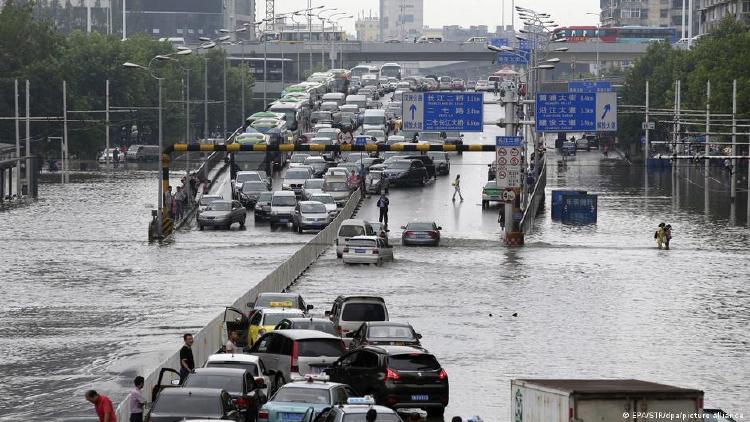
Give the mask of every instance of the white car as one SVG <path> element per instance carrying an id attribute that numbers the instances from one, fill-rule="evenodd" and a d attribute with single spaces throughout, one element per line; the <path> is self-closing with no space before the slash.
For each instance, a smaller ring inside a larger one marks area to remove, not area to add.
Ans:
<path id="1" fill-rule="evenodd" d="M 264 365 L 257 356 L 241 353 L 234 354 L 226 353 L 222 353 L 209 356 L 204 366 L 205 367 L 233 368 L 244 369 L 251 373 L 255 380 L 257 385 L 263 383 L 266 387 L 260 389 L 268 398 L 270 390 L 274 392 L 275 388 L 271 383 L 273 380 L 269 377 Z"/>
<path id="2" fill-rule="evenodd" d="M 384 239 L 377 236 L 356 236 L 346 241 L 343 251 L 343 262 L 347 264 L 374 264 L 379 265 L 386 261 L 394 260 L 393 247 L 388 245 Z"/>
<path id="3" fill-rule="evenodd" d="M 384 144 L 386 141 L 386 135 L 384 131 L 380 129 L 371 129 L 364 132 L 364 136 L 368 137 L 368 143 L 372 143 L 372 138 L 375 138 L 376 141 L 374 143 L 380 144 Z"/>
<path id="4" fill-rule="evenodd" d="M 203 195 L 200 200 L 197 213 L 199 214 L 206 209 L 207 206 L 211 203 L 215 201 L 223 200 L 224 198 L 220 195 Z"/>
<path id="5" fill-rule="evenodd" d="M 303 187 L 305 181 L 313 177 L 313 172 L 307 165 L 294 168 L 288 169 L 282 181 L 282 190 L 287 191 L 293 191 L 297 196 L 301 196 Z"/>
<path id="6" fill-rule="evenodd" d="M 302 153 L 294 153 L 291 157 L 289 163 L 289 168 L 293 168 L 303 166 L 306 158 L 310 156 L 310 154 Z"/>
<path id="7" fill-rule="evenodd" d="M 312 201 L 299 201 L 294 211 L 292 226 L 294 231 L 301 233 L 306 230 L 322 230 L 331 222 L 332 217 L 323 203 Z"/>
<path id="8" fill-rule="evenodd" d="M 348 168 L 342 167 L 330 167 L 326 172 L 324 176 L 324 177 L 331 176 L 343 176 L 347 179 L 350 175 L 350 172 Z"/>
<path id="9" fill-rule="evenodd" d="M 296 196 L 293 191 L 278 191 L 273 193 L 271 201 L 270 220 L 271 229 L 277 225 L 285 225 L 292 222 L 293 213 L 297 203 Z"/>
<path id="10" fill-rule="evenodd" d="M 309 179 L 305 181 L 303 188 L 303 192 L 302 197 L 306 200 L 311 200 L 311 196 L 322 193 L 324 183 L 324 179 Z"/>
<path id="11" fill-rule="evenodd" d="M 335 217 L 339 213 L 339 209 L 335 200 L 331 194 L 325 193 L 317 193 L 311 195 L 308 200 L 322 203 L 326 208 L 329 214 Z"/>
<path id="12" fill-rule="evenodd" d="M 390 145 L 401 143 L 403 143 L 406 141 L 404 136 L 400 135 L 390 135 L 387 140 L 387 144 Z"/>
<path id="13" fill-rule="evenodd" d="M 237 195 L 242 191 L 242 186 L 244 182 L 251 181 L 256 181 L 265 183 L 270 190 L 270 181 L 268 178 L 264 177 L 265 173 L 262 174 L 258 171 L 240 171 L 236 173 L 236 178 L 233 182 L 234 190 L 234 194 Z"/>

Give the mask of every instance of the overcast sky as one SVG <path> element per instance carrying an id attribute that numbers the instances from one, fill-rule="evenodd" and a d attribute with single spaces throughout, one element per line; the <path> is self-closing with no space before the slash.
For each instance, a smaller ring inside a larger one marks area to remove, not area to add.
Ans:
<path id="1" fill-rule="evenodd" d="M 424 17 L 425 25 L 432 27 L 441 27 L 445 25 L 459 25 L 465 27 L 472 25 L 488 25 L 491 31 L 496 26 L 501 24 L 501 0 L 424 0 L 425 10 Z M 599 0 L 516 0 L 516 5 L 536 9 L 539 13 L 547 12 L 562 26 L 577 24 L 595 24 L 597 16 L 586 15 L 587 12 L 598 12 Z M 355 16 L 363 12 L 369 16 L 370 10 L 373 16 L 377 16 L 379 12 L 379 0 L 312 0 L 313 7 L 321 5 L 347 12 Z M 276 13 L 282 13 L 307 8 L 307 0 L 282 0 L 276 2 Z M 265 0 L 256 0 L 257 8 L 257 18 L 262 19 L 265 15 Z M 510 25 L 511 0 L 505 0 L 506 12 L 506 25 Z M 340 21 L 345 25 L 348 32 L 354 33 L 354 19 Z M 518 17 L 516 21 L 518 26 Z"/>

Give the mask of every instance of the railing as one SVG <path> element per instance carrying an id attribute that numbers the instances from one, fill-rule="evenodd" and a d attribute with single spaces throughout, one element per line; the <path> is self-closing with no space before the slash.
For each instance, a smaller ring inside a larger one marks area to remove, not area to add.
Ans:
<path id="1" fill-rule="evenodd" d="M 253 301 L 259 292 L 281 292 L 290 286 L 335 240 L 340 224 L 346 219 L 351 218 L 361 198 L 361 194 L 358 189 L 352 195 L 346 205 L 330 225 L 320 232 L 304 246 L 296 252 L 260 282 L 235 301 L 231 306 L 245 312 L 249 311 L 247 303 Z M 202 329 L 194 335 L 194 343 L 192 348 L 196 366 L 200 366 L 207 360 L 208 356 L 217 352 L 221 347 L 226 336 L 226 330 L 224 322 L 224 312 L 214 318 Z M 158 380 L 160 368 L 165 367 L 179 369 L 179 351 L 177 351 L 145 377 L 144 393 L 148 393 L 147 400 L 151 401 L 150 393 Z M 125 421 L 130 419 L 129 394 L 120 404 L 117 409 L 117 420 Z M 172 379 L 162 380 L 168 383 Z"/>
<path id="2" fill-rule="evenodd" d="M 536 181 L 528 205 L 524 211 L 520 225 L 521 227 L 521 231 L 526 235 L 530 234 L 533 228 L 534 221 L 540 209 L 540 206 L 545 202 L 545 194 L 547 173 L 546 166 L 546 160 L 542 159 L 541 167 L 542 169 Z"/>

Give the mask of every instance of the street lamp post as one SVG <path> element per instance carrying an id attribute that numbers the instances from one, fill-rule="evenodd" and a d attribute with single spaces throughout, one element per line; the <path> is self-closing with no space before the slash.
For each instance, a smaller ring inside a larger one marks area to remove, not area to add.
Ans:
<path id="1" fill-rule="evenodd" d="M 333 27 L 333 34 L 331 42 L 331 47 L 332 45 L 330 57 L 331 61 L 331 69 L 335 68 L 335 62 L 337 57 L 335 44 L 336 40 L 336 28 L 339 21 L 342 20 L 354 18 L 354 15 L 345 16 L 343 17 L 337 18 L 334 20 L 330 20 Z M 342 50 L 342 56 L 343 54 L 343 48 Z M 342 63 L 343 61 L 343 55 L 342 57 Z M 343 68 L 343 62 L 342 65 Z"/>

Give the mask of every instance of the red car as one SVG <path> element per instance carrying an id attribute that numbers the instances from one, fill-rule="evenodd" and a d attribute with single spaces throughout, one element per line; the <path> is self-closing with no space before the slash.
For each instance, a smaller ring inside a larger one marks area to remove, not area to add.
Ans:
<path id="1" fill-rule="evenodd" d="M 454 79 L 451 84 L 451 89 L 456 90 L 464 90 L 465 88 L 465 83 L 463 80 L 459 79 Z"/>

